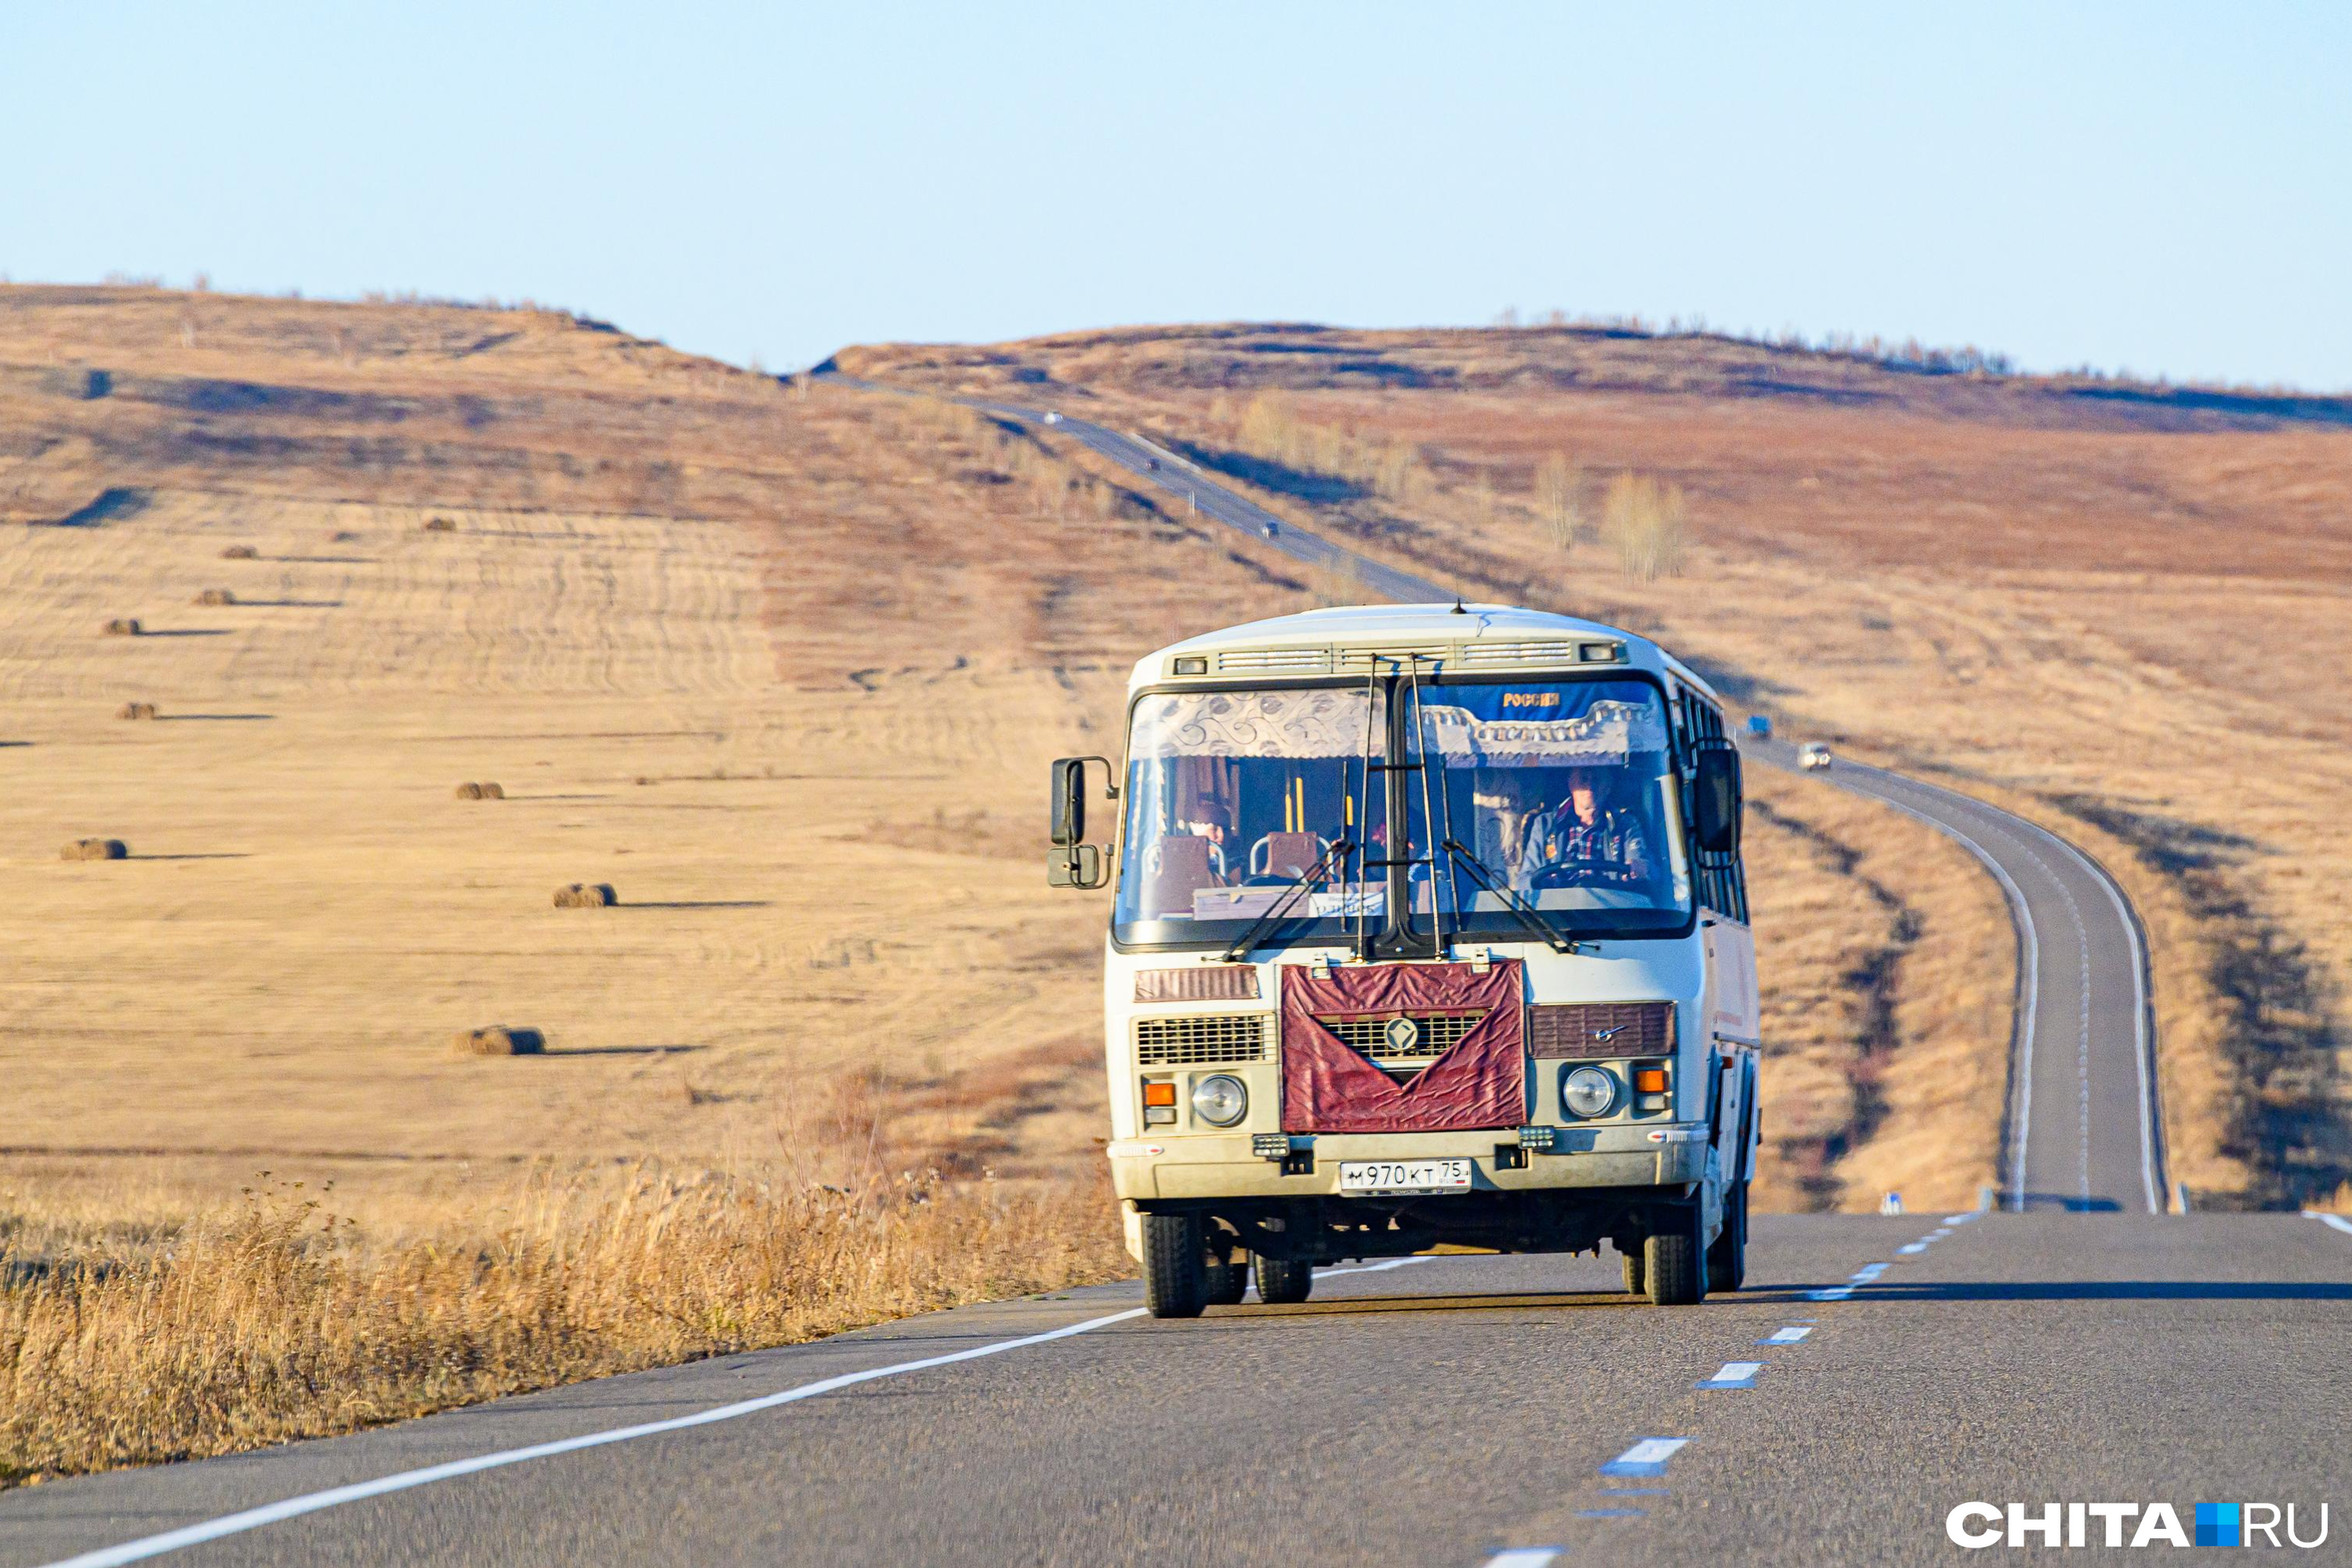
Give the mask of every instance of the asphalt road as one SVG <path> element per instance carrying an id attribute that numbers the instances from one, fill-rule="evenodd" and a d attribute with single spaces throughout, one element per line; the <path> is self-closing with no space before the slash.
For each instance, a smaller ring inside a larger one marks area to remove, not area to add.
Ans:
<path id="1" fill-rule="evenodd" d="M 2189 1527 L 2199 1501 L 2294 1503 L 2306 1540 L 2330 1503 L 2329 1542 L 2300 1561 L 2352 1561 L 2339 1436 L 2352 1384 L 2352 1222 L 2295 1216 L 2164 1215 L 2138 937 L 2121 898 L 2093 864 L 2032 825 L 1924 782 L 1843 763 L 1817 778 L 1912 810 L 1970 846 L 2009 891 L 2024 956 L 2004 1209 L 1942 1216 L 1757 1216 L 1747 1290 L 1686 1309 L 1652 1309 L 1619 1289 L 1614 1258 L 1441 1258 L 1323 1271 L 1308 1304 L 1216 1309 L 1194 1322 L 1150 1321 L 1131 1284 L 961 1310 L 802 1346 L 572 1386 L 341 1438 L 0 1493 L 0 1566 L 54 1563 L 625 1564 L 1400 1563 L 1532 1568 L 1549 1563 L 1906 1563 L 1948 1561 L 1946 1512 L 1959 1503 L 2166 1502 Z M 1066 419 L 1062 428 L 1194 507 L 1313 566 L 1343 558 L 1342 547 L 1272 520 L 1224 488 L 1116 431 Z M 1448 599 L 1443 586 L 1371 562 L 1356 564 L 1368 591 L 1412 601 Z"/>
<path id="2" fill-rule="evenodd" d="M 1617 1289 L 1613 1258 L 1444 1258 L 1322 1278 L 1304 1306 L 1221 1308 L 1191 1323 L 1142 1318 L 1131 1284 L 942 1313 L 813 1344 L 574 1386 L 362 1434 L 210 1462 L 76 1480 L 0 1495 L 0 1565 L 142 1561 L 101 1550 L 341 1487 L 703 1413 L 833 1379 L 1094 1322 L 1086 1332 L 863 1382 L 693 1426 L 499 1464 L 254 1524 L 170 1553 L 185 1564 L 1422 1564 L 1573 1563 L 1822 1564 L 1948 1562 L 1944 1517 L 1959 1502 L 2167 1501 L 2188 1521 L 2196 1501 L 2293 1501 L 2308 1539 L 2321 1501 L 2334 1504 L 2329 1549 L 2297 1560 L 2346 1562 L 2341 1417 L 2352 1397 L 2346 1325 L 2352 1304 L 2352 1237 L 2305 1217 L 1993 1212 L 1967 1216 L 1758 1216 L 1748 1289 L 1685 1309 L 1653 1309 Z M 1654 1455 L 1677 1439 L 1654 1473 L 1612 1475 L 1603 1467 Z"/>

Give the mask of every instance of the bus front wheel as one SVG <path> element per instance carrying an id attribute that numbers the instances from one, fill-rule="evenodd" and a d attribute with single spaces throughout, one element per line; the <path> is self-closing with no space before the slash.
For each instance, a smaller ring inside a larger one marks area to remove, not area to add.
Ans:
<path id="1" fill-rule="evenodd" d="M 1702 1212 L 1695 1204 L 1660 1212 L 1643 1246 L 1643 1266 L 1649 1300 L 1658 1305 L 1696 1304 L 1708 1290 L 1706 1249 L 1702 1243 Z"/>
<path id="2" fill-rule="evenodd" d="M 1147 1310 L 1155 1320 L 1199 1317 L 1207 1303 L 1208 1289 L 1206 1249 L 1201 1219 L 1193 1215 L 1146 1214 L 1140 1216 Z"/>

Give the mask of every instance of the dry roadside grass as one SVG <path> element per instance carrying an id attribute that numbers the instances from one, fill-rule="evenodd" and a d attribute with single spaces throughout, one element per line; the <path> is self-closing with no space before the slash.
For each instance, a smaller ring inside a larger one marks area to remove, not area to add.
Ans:
<path id="1" fill-rule="evenodd" d="M 2288 1206 L 2328 1196 L 2352 1177 L 2352 689 L 2332 677 L 2352 648 L 2352 399 L 2237 395 L 2050 378 L 1912 374 L 1847 356 L 1590 330 L 1372 332 L 1241 326 L 1088 333 L 977 349 L 879 347 L 843 356 L 844 368 L 883 380 L 1001 389 L 1025 376 L 1026 394 L 1146 430 L 1264 488 L 1285 480 L 1223 457 L 1245 447 L 1234 409 L 1278 394 L 1297 430 L 1329 429 L 1358 450 L 1407 450 L 1433 482 L 1410 502 L 1294 485 L 1280 499 L 1388 559 L 1465 579 L 1496 596 L 1585 613 L 1653 633 L 1725 672 L 1733 693 L 1795 735 L 1929 772 L 2037 816 L 2096 855 L 2129 887 L 2151 935 L 2171 1167 L 2200 1206 Z M 1647 581 L 1621 570 L 1591 532 L 1563 556 L 1548 519 L 1541 473 L 1564 460 L 1583 471 L 1589 510 L 1612 475 L 1643 473 L 1681 488 L 1687 504 L 1684 574 Z"/>
<path id="2" fill-rule="evenodd" d="M 314 1195 L 299 1183 L 263 1181 L 244 1198 L 188 1215 L 153 1237 L 57 1237 L 58 1258 L 25 1258 L 0 1243 L 0 1487 L 97 1468 L 192 1458 L 362 1427 L 563 1382 L 804 1340 L 904 1314 L 1124 1275 L 1130 1266 L 1115 1231 L 1098 1224 L 1104 1193 L 1060 1184 L 905 1181 L 837 1192 L 784 1166 L 765 1172 L 515 1179 L 487 1214 L 380 1237 L 337 1211 L 331 1189 Z"/>
<path id="3" fill-rule="evenodd" d="M 1764 1159 L 1753 1198 L 1765 1210 L 1870 1210 L 1891 1190 L 1914 1207 L 1971 1207 L 1982 1185 L 1996 1183 L 2015 984 L 2013 935 L 1999 889 L 1962 849 L 1934 829 L 1826 784 L 1758 769 L 1748 773 L 1749 814 L 1746 847 L 1759 973 L 1765 978 Z"/>

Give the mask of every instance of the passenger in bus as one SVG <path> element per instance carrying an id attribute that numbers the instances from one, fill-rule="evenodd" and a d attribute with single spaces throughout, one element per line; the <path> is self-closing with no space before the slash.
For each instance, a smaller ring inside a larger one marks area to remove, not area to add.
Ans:
<path id="1" fill-rule="evenodd" d="M 1517 870 L 1522 892 L 1583 884 L 1637 885 L 1649 879 L 1651 867 L 1650 853 L 1638 816 L 1613 802 L 1607 771 L 1595 768 L 1569 769 L 1559 804 L 1528 817 L 1522 834 Z"/>
<path id="2" fill-rule="evenodd" d="M 1227 885 L 1234 879 L 1226 857 L 1226 845 L 1234 839 L 1234 830 L 1228 815 L 1220 804 L 1212 800 L 1195 800 L 1187 812 L 1172 824 L 1172 835 L 1190 836 L 1206 840 L 1209 867 L 1219 885 Z"/>

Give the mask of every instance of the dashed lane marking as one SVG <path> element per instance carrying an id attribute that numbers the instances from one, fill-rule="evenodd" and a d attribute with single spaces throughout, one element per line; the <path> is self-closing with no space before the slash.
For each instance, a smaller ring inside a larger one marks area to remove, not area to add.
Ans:
<path id="1" fill-rule="evenodd" d="M 1562 1553 L 1559 1547 L 1510 1548 L 1487 1558 L 1481 1568 L 1547 1568 Z"/>
<path id="2" fill-rule="evenodd" d="M 1811 1327 L 1790 1326 L 1777 1330 L 1769 1335 L 1755 1342 L 1759 1345 L 1790 1345 L 1799 1343 L 1811 1332 Z"/>
<path id="3" fill-rule="evenodd" d="M 1601 1467 L 1600 1473 L 1608 1476 L 1641 1477 L 1662 1477 L 1665 1472 L 1668 1461 L 1689 1439 L 1677 1437 L 1650 1437 L 1639 1440 L 1615 1458 Z"/>
<path id="4" fill-rule="evenodd" d="M 1755 1386 L 1755 1379 L 1766 1364 L 1759 1362 L 1736 1362 L 1724 1364 L 1714 1377 L 1696 1383 L 1693 1387 L 1699 1390 L 1752 1390 Z"/>

